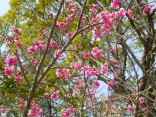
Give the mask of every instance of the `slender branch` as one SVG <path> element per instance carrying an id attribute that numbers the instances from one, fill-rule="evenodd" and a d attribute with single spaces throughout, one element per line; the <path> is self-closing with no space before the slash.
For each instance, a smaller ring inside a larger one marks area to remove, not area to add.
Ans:
<path id="1" fill-rule="evenodd" d="M 124 47 L 128 50 L 130 54 L 133 58 L 139 67 L 140 67 L 144 74 L 150 78 L 149 74 L 147 74 L 147 73 L 143 67 L 134 54 L 130 48 L 124 40 L 122 40 L 122 43 Z"/>
<path id="2" fill-rule="evenodd" d="M 25 81 L 26 81 L 27 85 L 30 90 L 31 86 L 28 79 L 27 78 L 25 72 L 24 74 L 24 70 L 19 57 L 17 53 L 14 54 L 18 57 L 17 58 L 20 68 L 21 71 Z"/>
<path id="3" fill-rule="evenodd" d="M 38 82 L 37 84 L 37 82 L 40 71 L 42 67 L 42 63 L 43 63 L 47 54 L 49 45 L 50 45 L 50 41 L 52 37 L 56 24 L 56 23 L 61 12 L 62 6 L 63 8 L 64 0 L 62 0 L 60 4 L 59 10 L 56 16 L 52 27 L 50 32 L 50 36 L 49 36 L 47 45 L 44 53 L 42 57 L 41 56 L 41 61 L 40 61 L 38 66 L 37 69 L 36 75 L 34 80 L 32 88 L 29 90 L 28 98 L 25 109 L 23 113 L 23 117 L 27 117 L 27 114 L 31 104 L 31 102 L 33 98 L 35 91 L 37 87 Z"/>

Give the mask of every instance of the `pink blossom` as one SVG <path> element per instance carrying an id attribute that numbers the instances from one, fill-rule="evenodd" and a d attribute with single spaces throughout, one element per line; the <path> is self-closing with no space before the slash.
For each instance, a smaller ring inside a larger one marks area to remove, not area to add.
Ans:
<path id="1" fill-rule="evenodd" d="M 115 11 L 112 15 L 115 19 L 123 17 L 126 13 L 126 12 L 124 8 L 120 8 L 120 10 L 116 12 Z"/>
<path id="2" fill-rule="evenodd" d="M 98 58 L 102 56 L 103 50 L 98 49 L 98 47 L 95 47 L 93 48 L 91 53 L 94 58 Z"/>
<path id="3" fill-rule="evenodd" d="M 76 109 L 71 107 L 67 108 L 66 110 L 62 111 L 62 117 L 70 117 L 71 113 L 77 112 L 76 111 Z"/>
<path id="4" fill-rule="evenodd" d="M 104 74 L 108 72 L 108 63 L 106 63 L 102 66 L 101 67 L 101 73 Z"/>
<path id="5" fill-rule="evenodd" d="M 72 39 L 71 38 L 73 34 L 72 32 L 68 32 L 67 34 L 66 32 L 66 36 L 68 39 Z"/>
<path id="6" fill-rule="evenodd" d="M 57 25 L 59 29 L 61 29 L 65 28 L 66 24 L 63 22 L 61 22 L 57 21 L 57 24 L 55 25 Z"/>
<path id="7" fill-rule="evenodd" d="M 111 46 L 110 51 L 111 52 L 113 52 L 111 53 L 115 52 L 115 48 L 112 48 Z"/>
<path id="8" fill-rule="evenodd" d="M 4 71 L 5 73 L 5 75 L 10 76 L 13 74 L 14 70 L 13 69 L 9 67 L 5 67 Z"/>
<path id="9" fill-rule="evenodd" d="M 99 84 L 98 80 L 94 80 L 94 86 L 93 84 L 94 88 L 99 88 L 100 86 L 100 82 Z"/>
<path id="10" fill-rule="evenodd" d="M 139 101 L 141 104 L 144 103 L 145 99 L 144 97 L 140 97 L 139 100 Z"/>
<path id="11" fill-rule="evenodd" d="M 32 109 L 29 110 L 28 115 L 32 117 L 36 117 L 44 115 L 43 114 L 43 110 L 35 103 L 37 102 L 32 102 L 31 106 L 32 104 Z"/>
<path id="12" fill-rule="evenodd" d="M 73 0 L 68 0 L 70 1 L 66 2 L 66 7 L 70 9 L 75 9 L 76 8 L 76 4 L 71 1 Z"/>
<path id="13" fill-rule="evenodd" d="M 111 8 L 112 7 L 115 9 L 119 8 L 120 3 L 121 5 L 121 0 L 113 0 L 111 4 Z"/>
<path id="14" fill-rule="evenodd" d="M 63 77 L 64 75 L 61 69 L 57 69 L 56 72 L 57 77 Z"/>
<path id="15" fill-rule="evenodd" d="M 82 62 L 80 61 L 77 62 L 73 63 L 75 62 L 71 62 L 70 66 L 76 70 L 80 69 L 81 67 Z"/>
<path id="16" fill-rule="evenodd" d="M 42 50 L 44 50 L 44 45 L 45 45 L 44 41 L 40 40 L 41 41 L 37 41 L 36 43 L 38 47 Z"/>
<path id="17" fill-rule="evenodd" d="M 119 63 L 119 61 L 117 60 L 115 60 L 113 61 L 112 62 L 113 65 L 118 65 Z"/>
<path id="18" fill-rule="evenodd" d="M 31 46 L 28 48 L 28 52 L 33 53 L 31 52 L 36 52 L 38 49 L 38 47 L 36 46 Z"/>
<path id="19" fill-rule="evenodd" d="M 81 53 L 83 54 L 83 58 L 86 59 L 90 57 L 91 56 L 90 52 L 83 51 L 85 52 Z"/>
<path id="20" fill-rule="evenodd" d="M 19 82 L 23 80 L 22 79 L 20 76 L 16 76 L 14 79 L 15 82 Z"/>
<path id="21" fill-rule="evenodd" d="M 85 16 L 84 14 L 83 17 L 81 19 L 81 23 L 84 23 L 87 18 L 86 14 Z"/>
<path id="22" fill-rule="evenodd" d="M 134 106 L 130 106 L 129 105 L 128 110 L 133 111 L 135 110 Z"/>
<path id="23" fill-rule="evenodd" d="M 93 24 L 99 21 L 100 21 L 101 17 L 98 15 L 96 15 L 96 17 L 91 19 L 90 22 L 90 24 Z"/>
<path id="24" fill-rule="evenodd" d="M 144 7 L 143 12 L 145 13 L 149 13 L 154 5 L 155 4 L 149 4 L 145 6 Z"/>
<path id="25" fill-rule="evenodd" d="M 90 9 L 91 13 L 95 15 L 99 8 L 97 5 L 93 4 L 93 7 Z"/>
<path id="26" fill-rule="evenodd" d="M 51 39 L 49 47 L 50 49 L 53 48 L 57 48 L 58 46 L 57 42 L 52 39 Z"/>
<path id="27" fill-rule="evenodd" d="M 80 76 L 76 81 L 74 85 L 74 89 L 73 87 L 74 92 L 81 89 L 81 88 L 85 86 L 85 82 L 84 81 L 80 79 Z"/>
<path id="28" fill-rule="evenodd" d="M 98 69 L 94 70 L 95 69 L 91 68 L 86 71 L 85 72 L 85 73 L 87 77 L 91 77 L 95 75 L 99 75 L 100 73 L 100 71 Z"/>
<path id="29" fill-rule="evenodd" d="M 14 39 L 10 36 L 7 36 L 5 39 L 10 42 L 11 41 Z"/>
<path id="30" fill-rule="evenodd" d="M 36 66 L 38 63 L 39 62 L 32 57 L 31 62 L 33 66 Z"/>
<path id="31" fill-rule="evenodd" d="M 67 79 L 68 79 L 72 77 L 72 74 L 69 73 L 63 76 Z"/>
<path id="32" fill-rule="evenodd" d="M 20 30 L 19 29 L 14 27 L 12 31 L 17 34 L 21 33 L 20 32 Z"/>
<path id="33" fill-rule="evenodd" d="M 103 31 L 104 35 L 107 35 L 109 30 L 112 28 L 113 28 L 114 24 L 113 23 L 113 19 L 112 14 L 108 11 L 104 11 L 100 13 L 100 18 L 101 20 L 99 21 L 104 23 L 101 25 L 101 30 Z"/>
<path id="34" fill-rule="evenodd" d="M 51 90 L 51 96 L 50 96 L 52 100 L 54 100 L 58 98 L 59 96 L 59 90 L 55 91 L 56 90 Z"/>
<path id="35" fill-rule="evenodd" d="M 22 42 L 18 40 L 14 40 L 14 41 L 16 44 L 16 45 L 20 47 L 21 46 L 23 46 Z"/>
<path id="36" fill-rule="evenodd" d="M 63 50 L 59 49 L 55 52 L 56 58 L 59 58 L 61 56 L 62 52 L 62 51 Z"/>
<path id="37" fill-rule="evenodd" d="M 113 80 L 111 80 L 108 84 L 108 90 L 113 90 L 114 84 L 115 86 L 115 81 Z"/>
<path id="38" fill-rule="evenodd" d="M 7 66 L 11 66 L 16 64 L 17 62 L 17 57 L 16 56 L 12 56 L 11 58 L 11 56 L 7 56 L 6 58 L 6 62 Z"/>
<path id="39" fill-rule="evenodd" d="M 56 72 L 57 77 L 66 77 L 64 78 L 68 79 L 72 77 L 72 76 L 73 75 L 68 72 L 70 71 L 65 68 L 61 69 L 57 69 Z"/>
<path id="40" fill-rule="evenodd" d="M 90 66 L 85 66 L 81 67 L 82 70 L 86 71 L 90 69 Z"/>
<path id="41" fill-rule="evenodd" d="M 28 113 L 29 116 L 34 117 L 42 116 L 43 114 L 43 110 L 40 108 L 33 108 L 35 109 L 30 109 Z"/>
<path id="42" fill-rule="evenodd" d="M 96 27 L 92 30 L 92 32 L 94 36 L 94 38 L 99 38 L 101 34 L 99 29 Z"/>
<path id="43" fill-rule="evenodd" d="M 129 8 L 126 12 L 126 13 L 130 18 L 134 19 L 135 17 L 133 11 L 130 9 Z"/>

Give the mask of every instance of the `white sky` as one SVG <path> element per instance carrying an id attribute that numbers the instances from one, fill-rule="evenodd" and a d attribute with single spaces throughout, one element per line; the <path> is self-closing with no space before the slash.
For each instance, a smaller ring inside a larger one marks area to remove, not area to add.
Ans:
<path id="1" fill-rule="evenodd" d="M 9 1 L 11 0 L 0 0 L 0 16 L 7 12 L 8 11 L 10 7 L 9 6 Z"/>

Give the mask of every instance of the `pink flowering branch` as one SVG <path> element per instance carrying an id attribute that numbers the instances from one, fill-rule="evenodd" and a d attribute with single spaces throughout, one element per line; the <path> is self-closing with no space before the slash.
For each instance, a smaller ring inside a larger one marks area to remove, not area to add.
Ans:
<path id="1" fill-rule="evenodd" d="M 28 98 L 25 109 L 23 113 L 23 117 L 27 117 L 28 110 L 30 109 L 31 102 L 34 94 L 37 87 L 38 82 L 37 84 L 38 77 L 41 69 L 41 67 L 45 59 L 48 49 L 49 45 L 50 45 L 50 41 L 52 37 L 56 24 L 56 23 L 61 12 L 62 6 L 63 8 L 64 0 L 62 0 L 60 4 L 59 10 L 54 20 L 54 22 L 50 32 L 50 36 L 49 36 L 47 45 L 44 53 L 42 57 L 41 56 L 41 61 L 39 63 L 37 70 L 36 75 L 34 79 L 34 81 L 32 87 L 29 91 Z"/>
<path id="2" fill-rule="evenodd" d="M 79 18 L 79 22 L 78 22 L 76 31 L 75 32 L 71 38 L 64 46 L 61 50 L 62 50 L 62 54 L 70 44 L 72 41 L 82 30 L 80 32 L 81 17 L 82 19 L 83 14 L 87 1 L 87 0 L 84 2 L 83 10 L 82 8 L 81 14 Z M 38 82 L 38 83 L 43 79 L 46 74 L 55 63 L 58 58 L 57 57 L 55 58 L 54 59 L 43 72 L 41 76 L 39 77 Z"/>

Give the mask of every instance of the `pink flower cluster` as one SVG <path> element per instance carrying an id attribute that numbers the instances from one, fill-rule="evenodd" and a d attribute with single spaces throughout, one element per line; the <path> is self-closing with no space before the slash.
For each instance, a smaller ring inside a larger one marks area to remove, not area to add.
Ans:
<path id="1" fill-rule="evenodd" d="M 51 38 L 49 48 L 52 49 L 53 48 L 57 48 L 58 46 L 57 42 L 52 39 Z"/>
<path id="2" fill-rule="evenodd" d="M 67 34 L 66 32 L 66 36 L 68 39 L 72 39 L 70 38 L 74 35 L 73 34 L 72 32 L 68 32 Z"/>
<path id="3" fill-rule="evenodd" d="M 92 32 L 94 36 L 94 38 L 99 38 L 101 34 L 99 29 L 96 27 L 92 30 Z"/>
<path id="4" fill-rule="evenodd" d="M 43 114 L 43 110 L 38 106 L 36 102 L 32 102 L 31 106 L 32 104 L 32 108 L 29 110 L 28 115 L 32 117 L 36 117 L 44 115 Z"/>
<path id="5" fill-rule="evenodd" d="M 90 9 L 91 13 L 95 15 L 97 12 L 99 8 L 97 5 L 93 4 L 92 8 Z"/>
<path id="6" fill-rule="evenodd" d="M 73 2 L 71 1 L 73 0 L 68 0 L 68 3 L 66 0 L 66 7 L 70 9 L 75 9 L 76 8 L 76 4 Z"/>
<path id="7" fill-rule="evenodd" d="M 70 66 L 76 70 L 80 69 L 81 67 L 82 62 L 80 61 L 76 62 L 75 63 L 73 62 L 70 63 Z"/>
<path id="8" fill-rule="evenodd" d="M 9 67 L 5 67 L 4 71 L 6 76 L 11 76 L 13 74 L 14 70 L 13 69 Z"/>
<path id="9" fill-rule="evenodd" d="M 62 53 L 62 51 L 63 50 L 59 49 L 55 51 L 55 54 L 56 58 L 57 58 L 61 57 Z"/>
<path id="10" fill-rule="evenodd" d="M 16 34 L 18 35 L 20 32 L 20 30 L 19 29 L 14 27 L 12 31 Z"/>
<path id="11" fill-rule="evenodd" d="M 108 72 L 108 63 L 106 63 L 102 66 L 101 67 L 101 73 L 104 74 Z"/>
<path id="12" fill-rule="evenodd" d="M 33 66 L 36 66 L 38 63 L 38 61 L 33 58 L 35 57 L 32 57 L 31 62 Z"/>
<path id="13" fill-rule="evenodd" d="M 83 54 L 83 58 L 86 59 L 90 57 L 91 56 L 90 52 L 83 51 L 85 52 L 81 53 Z"/>
<path id="14" fill-rule="evenodd" d="M 101 18 L 100 15 L 96 15 L 96 17 L 95 17 L 90 20 L 90 24 L 93 24 L 99 22 Z"/>
<path id="15" fill-rule="evenodd" d="M 56 72 L 57 77 L 66 77 L 64 78 L 68 79 L 72 77 L 72 74 L 70 74 L 68 69 L 64 68 L 62 69 L 57 69 Z"/>
<path id="16" fill-rule="evenodd" d="M 8 55 L 6 58 L 6 62 L 5 60 L 7 66 L 9 66 L 9 67 L 16 64 L 17 62 L 17 57 L 16 56 L 12 56 L 12 57 Z"/>
<path id="17" fill-rule="evenodd" d="M 115 85 L 118 80 L 118 79 L 115 75 L 114 77 L 108 84 L 108 89 L 109 91 L 113 90 L 113 89 Z"/>
<path id="18" fill-rule="evenodd" d="M 38 49 L 38 47 L 36 46 L 31 46 L 28 48 L 28 52 L 33 53 L 31 52 L 36 52 Z"/>
<path id="19" fill-rule="evenodd" d="M 112 14 L 108 11 L 104 11 L 100 13 L 100 20 L 101 18 L 100 22 L 104 22 L 103 23 L 101 27 L 101 29 L 104 33 L 104 35 L 107 35 L 110 29 L 113 28 L 114 24 L 113 23 L 113 18 Z"/>
<path id="20" fill-rule="evenodd" d="M 93 83 L 93 87 L 95 88 L 99 88 L 100 86 L 100 82 L 99 84 L 98 80 L 94 80 Z"/>
<path id="21" fill-rule="evenodd" d="M 19 29 L 14 27 L 12 31 L 14 32 L 15 36 L 14 37 L 8 36 L 7 35 L 6 39 L 8 42 L 12 42 L 16 44 L 16 45 L 20 47 L 21 46 L 23 45 L 21 41 L 18 40 L 18 36 L 20 32 L 20 30 Z"/>
<path id="22" fill-rule="evenodd" d="M 128 109 L 130 111 L 134 111 L 135 109 L 135 107 L 133 106 L 129 106 Z"/>
<path id="23" fill-rule="evenodd" d="M 62 111 L 62 117 L 70 117 L 71 114 L 77 111 L 75 110 L 77 109 L 70 107 L 66 109 L 67 110 Z"/>
<path id="24" fill-rule="evenodd" d="M 125 9 L 124 8 L 120 8 L 120 10 L 116 12 L 112 13 L 112 15 L 114 18 L 115 19 L 123 17 L 126 13 Z"/>
<path id="25" fill-rule="evenodd" d="M 113 60 L 112 63 L 114 65 L 118 65 L 119 63 L 119 61 L 117 60 Z"/>
<path id="26" fill-rule="evenodd" d="M 14 79 L 15 82 L 19 82 L 23 80 L 22 79 L 20 76 L 16 76 Z"/>
<path id="27" fill-rule="evenodd" d="M 36 50 L 37 52 L 38 48 L 42 50 L 46 49 L 45 48 L 45 44 L 43 40 L 39 40 L 41 41 L 37 41 L 33 42 L 32 46 L 33 45 L 32 47 L 36 48 L 33 50 Z"/>
<path id="28" fill-rule="evenodd" d="M 104 51 L 97 48 L 99 47 L 94 47 L 91 52 L 91 53 L 94 58 L 98 58 L 102 56 L 102 54 Z"/>
<path id="29" fill-rule="evenodd" d="M 126 15 L 127 15 L 132 19 L 137 18 L 137 15 L 136 17 L 131 9 L 129 9 L 126 11 Z"/>
<path id="30" fill-rule="evenodd" d="M 97 69 L 93 68 L 89 66 L 84 66 L 80 68 L 83 70 L 84 70 L 87 77 L 91 77 L 95 75 L 99 75 L 100 73 L 101 72 Z"/>
<path id="31" fill-rule="evenodd" d="M 111 8 L 112 7 L 115 9 L 119 8 L 120 3 L 121 5 L 121 0 L 113 0 L 111 4 Z"/>
<path id="32" fill-rule="evenodd" d="M 60 22 L 58 20 L 56 24 L 60 30 L 66 27 L 66 26 L 65 22 Z"/>
<path id="33" fill-rule="evenodd" d="M 59 96 L 59 90 L 56 91 L 54 90 L 49 91 L 51 92 L 51 94 L 50 98 L 53 100 L 57 99 Z"/>
<path id="34" fill-rule="evenodd" d="M 148 13 L 149 13 L 154 5 L 155 4 L 149 4 L 145 6 L 144 7 L 143 12 Z"/>
<path id="35" fill-rule="evenodd" d="M 140 97 L 139 100 L 139 101 L 141 104 L 144 103 L 145 99 L 144 97 Z"/>

